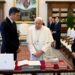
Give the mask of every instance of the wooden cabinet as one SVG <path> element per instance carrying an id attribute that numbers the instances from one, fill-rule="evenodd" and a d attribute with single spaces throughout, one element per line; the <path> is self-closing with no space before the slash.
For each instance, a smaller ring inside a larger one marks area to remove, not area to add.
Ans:
<path id="1" fill-rule="evenodd" d="M 65 24 L 68 14 L 70 11 L 73 12 L 73 13 L 75 17 L 75 1 L 64 1 L 66 2 L 62 1 L 46 1 L 47 5 L 47 18 L 48 20 L 49 16 L 53 16 L 54 17 L 58 16 L 60 20 L 61 24 L 61 31 L 62 33 L 67 31 L 67 27 L 66 22 Z"/>
<path id="2" fill-rule="evenodd" d="M 5 1 L 1 0 L 3 1 L 0 0 L 0 24 L 1 22 L 4 18 L 4 5 Z"/>

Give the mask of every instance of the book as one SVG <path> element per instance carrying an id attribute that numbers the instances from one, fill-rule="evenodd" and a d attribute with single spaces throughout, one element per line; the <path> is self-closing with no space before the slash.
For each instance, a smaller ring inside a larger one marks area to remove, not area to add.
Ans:
<path id="1" fill-rule="evenodd" d="M 47 56 L 43 59 L 47 62 L 50 62 L 56 64 L 59 62 L 59 59 L 56 57 Z"/>
<path id="2" fill-rule="evenodd" d="M 67 65 L 65 61 L 64 60 L 60 60 L 58 64 L 59 69 L 67 69 Z"/>
<path id="3" fill-rule="evenodd" d="M 53 68 L 52 69 L 54 68 L 54 64 L 51 62 L 45 62 L 45 68 L 51 68 L 49 69 Z"/>
<path id="4" fill-rule="evenodd" d="M 40 69 L 41 64 L 40 61 L 29 61 L 28 64 L 28 66 L 22 66 L 22 69 L 25 70 L 36 70 Z"/>
<path id="5" fill-rule="evenodd" d="M 23 61 L 18 61 L 18 65 L 16 66 L 18 66 L 23 70 L 33 70 L 40 69 L 41 64 L 40 61 L 33 61 L 25 60 L 21 60 Z"/>
<path id="6" fill-rule="evenodd" d="M 20 60 L 22 61 L 18 61 L 17 66 L 29 65 L 28 63 L 30 62 L 27 60 Z"/>

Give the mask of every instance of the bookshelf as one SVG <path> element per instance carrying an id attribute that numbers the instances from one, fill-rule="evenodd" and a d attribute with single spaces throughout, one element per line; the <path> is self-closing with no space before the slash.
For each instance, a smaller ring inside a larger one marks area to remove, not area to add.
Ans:
<path id="1" fill-rule="evenodd" d="M 0 24 L 3 19 L 4 17 L 4 5 L 5 1 L 4 0 L 0 0 Z"/>
<path id="2" fill-rule="evenodd" d="M 68 14 L 70 11 L 73 12 L 73 13 L 75 17 L 75 1 L 70 2 L 72 1 L 64 1 L 66 2 L 62 1 L 46 1 L 47 5 L 47 18 L 48 20 L 49 16 L 55 17 L 58 16 L 60 20 L 61 24 L 61 32 L 63 33 L 67 32 L 67 26 L 66 22 Z"/>

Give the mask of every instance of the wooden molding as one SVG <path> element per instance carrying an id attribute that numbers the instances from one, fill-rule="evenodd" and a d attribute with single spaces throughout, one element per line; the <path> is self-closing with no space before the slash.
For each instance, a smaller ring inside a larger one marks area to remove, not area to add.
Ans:
<path id="1" fill-rule="evenodd" d="M 3 0 L 0 0 L 0 3 L 5 3 L 7 1 Z"/>
<path id="2" fill-rule="evenodd" d="M 47 3 L 66 3 L 64 2 L 69 3 L 74 3 L 75 1 L 44 1 Z"/>

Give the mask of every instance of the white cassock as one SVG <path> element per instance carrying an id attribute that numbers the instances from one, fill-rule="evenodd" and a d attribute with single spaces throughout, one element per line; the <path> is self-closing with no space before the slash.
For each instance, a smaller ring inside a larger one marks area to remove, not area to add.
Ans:
<path id="1" fill-rule="evenodd" d="M 51 33 L 49 29 L 45 26 L 42 26 L 42 28 L 38 30 L 34 27 L 36 26 L 34 24 L 33 26 L 29 28 L 27 39 L 28 45 L 30 52 L 30 60 L 43 60 L 45 56 L 49 54 L 49 57 L 52 52 L 51 45 L 52 41 L 53 43 L 53 38 Z M 35 57 L 33 54 L 37 52 L 38 50 L 42 50 L 44 53 L 39 57 Z"/>

